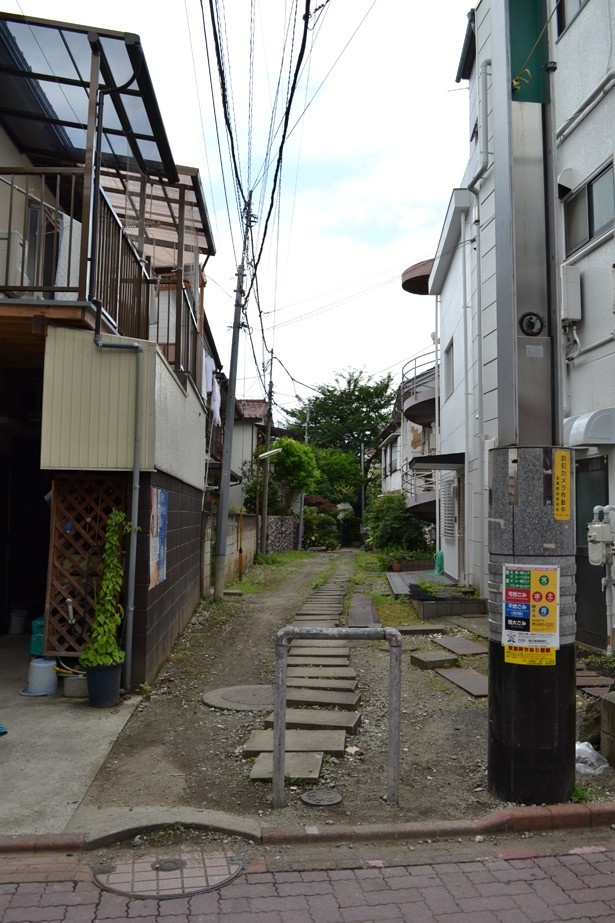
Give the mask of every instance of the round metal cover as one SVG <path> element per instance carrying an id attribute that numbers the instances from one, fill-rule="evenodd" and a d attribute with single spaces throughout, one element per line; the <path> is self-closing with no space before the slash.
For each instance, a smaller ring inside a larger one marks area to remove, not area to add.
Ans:
<path id="1" fill-rule="evenodd" d="M 231 882 L 241 873 L 243 865 L 241 860 L 233 856 L 227 856 L 222 850 L 208 853 L 196 848 L 182 848 L 177 856 L 129 854 L 120 858 L 113 864 L 98 865 L 92 868 L 94 882 L 103 890 L 133 899 L 143 899 L 165 900 L 184 898 L 222 888 Z"/>
<path id="2" fill-rule="evenodd" d="M 307 804 L 318 806 L 331 806 L 342 802 L 342 797 L 339 793 L 331 789 L 317 788 L 304 791 L 301 795 L 301 800 Z"/>
<path id="3" fill-rule="evenodd" d="M 239 711 L 256 711 L 271 710 L 274 705 L 274 685 L 247 685 L 243 686 L 223 687 L 206 691 L 200 696 L 203 703 L 215 708 Z"/>

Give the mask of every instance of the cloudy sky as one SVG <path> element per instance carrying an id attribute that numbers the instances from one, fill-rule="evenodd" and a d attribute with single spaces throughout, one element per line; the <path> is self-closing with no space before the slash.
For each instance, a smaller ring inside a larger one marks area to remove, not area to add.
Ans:
<path id="1" fill-rule="evenodd" d="M 310 396 L 310 387 L 334 382 L 336 374 L 355 368 L 377 378 L 390 371 L 398 380 L 404 361 L 430 345 L 434 323 L 434 299 L 404 294 L 399 280 L 405 268 L 434 254 L 452 188 L 461 182 L 468 151 L 467 83 L 454 83 L 470 7 L 461 0 L 331 0 L 313 3 L 306 53 L 291 113 L 281 176 L 281 193 L 268 228 L 258 276 L 261 316 L 253 299 L 247 305 L 248 328 L 241 332 L 236 396 L 261 397 L 269 377 L 268 358 L 273 349 L 274 400 L 279 421 L 282 409 Z M 140 34 L 175 160 L 200 169 L 218 251 L 208 264 L 207 311 L 225 371 L 229 371 L 236 268 L 240 259 L 242 233 L 224 129 L 207 0 L 108 0 L 96 5 L 74 0 L 4 0 L 5 11 Z M 260 249 L 280 136 L 283 107 L 301 39 L 301 14 L 293 31 L 295 3 L 288 0 L 215 0 L 224 24 L 224 52 L 238 166 L 244 191 L 253 190 L 254 243 Z M 250 48 L 250 9 L 254 9 L 254 43 Z M 273 123 L 269 170 L 265 162 Z M 280 100 L 272 120 L 278 85 Z M 297 0 L 302 14 L 306 0 Z"/>

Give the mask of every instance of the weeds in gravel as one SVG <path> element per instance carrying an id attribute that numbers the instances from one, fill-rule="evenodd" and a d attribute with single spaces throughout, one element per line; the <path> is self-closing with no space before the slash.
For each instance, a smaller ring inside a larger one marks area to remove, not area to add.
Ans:
<path id="1" fill-rule="evenodd" d="M 421 621 L 413 605 L 409 600 L 401 598 L 396 600 L 394 597 L 378 593 L 372 593 L 372 597 L 374 602 L 379 622 L 386 627 L 396 627 L 407 624 L 418 623 Z"/>
<path id="2" fill-rule="evenodd" d="M 586 804 L 594 800 L 598 797 L 597 793 L 587 786 L 577 783 L 574 787 L 570 799 L 572 803 Z"/>
<path id="3" fill-rule="evenodd" d="M 311 552 L 301 551 L 288 552 L 264 555 L 258 555 L 261 560 L 266 559 L 266 563 L 255 563 L 243 577 L 229 582 L 226 588 L 242 590 L 244 594 L 255 595 L 266 590 L 271 590 L 281 583 L 296 566 L 310 556 Z"/>

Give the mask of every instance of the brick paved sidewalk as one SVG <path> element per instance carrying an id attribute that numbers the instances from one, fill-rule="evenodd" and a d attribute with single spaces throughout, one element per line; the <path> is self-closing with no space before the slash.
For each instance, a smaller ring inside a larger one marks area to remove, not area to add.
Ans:
<path id="1" fill-rule="evenodd" d="M 98 890 L 85 857 L 55 856 L 4 856 L 0 868 L 0 923 L 114 923 L 133 919 L 145 923 L 353 923 L 398 920 L 420 923 L 541 923 L 564 920 L 573 923 L 604 923 L 615 920 L 615 848 L 585 847 L 562 855 L 512 859 L 496 858 L 444 863 L 387 867 L 376 861 L 366 868 L 294 872 L 268 872 L 264 862 L 254 863 L 227 887 L 186 898 L 167 900 L 135 900 Z"/>

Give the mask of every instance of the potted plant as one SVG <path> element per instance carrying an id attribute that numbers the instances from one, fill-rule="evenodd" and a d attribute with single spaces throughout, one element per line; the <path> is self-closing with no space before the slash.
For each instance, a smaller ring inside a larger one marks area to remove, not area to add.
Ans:
<path id="1" fill-rule="evenodd" d="M 124 575 L 122 559 L 122 540 L 125 532 L 133 528 L 123 511 L 113 510 L 108 518 L 105 530 L 105 544 L 103 549 L 100 582 L 97 593 L 94 617 L 90 630 L 90 638 L 80 656 L 80 663 L 86 674 L 90 704 L 96 707 L 111 707 L 119 702 L 122 665 L 125 659 L 125 652 L 119 644 L 119 632 L 124 613 L 120 598 Z"/>

